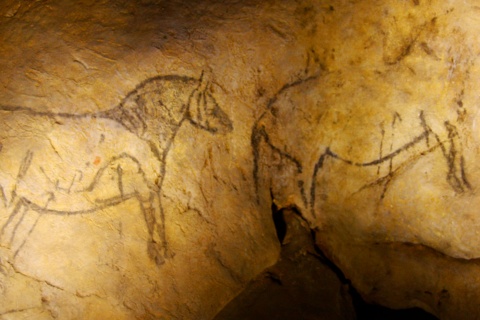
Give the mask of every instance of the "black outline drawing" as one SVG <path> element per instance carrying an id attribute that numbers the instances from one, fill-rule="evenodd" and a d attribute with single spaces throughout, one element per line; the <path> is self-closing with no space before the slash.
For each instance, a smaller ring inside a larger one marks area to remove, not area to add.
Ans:
<path id="1" fill-rule="evenodd" d="M 9 243 L 12 244 L 28 210 L 33 210 L 39 214 L 18 248 L 14 252 L 14 257 L 19 253 L 43 214 L 68 215 L 93 213 L 108 207 L 114 206 L 134 197 L 138 200 L 147 225 L 149 234 L 148 251 L 150 257 L 158 266 L 174 255 L 169 251 L 165 231 L 165 223 L 164 210 L 161 203 L 161 192 L 166 170 L 166 159 L 181 125 L 186 121 L 198 128 L 214 134 L 231 132 L 233 128 L 232 122 L 218 105 L 210 90 L 210 83 L 202 73 L 199 79 L 175 75 L 156 76 L 141 83 L 122 100 L 119 105 L 109 110 L 95 113 L 75 114 L 42 112 L 23 107 L 1 106 L 0 112 L 13 116 L 21 114 L 33 118 L 38 122 L 67 119 L 75 121 L 86 120 L 105 121 L 109 124 L 115 123 L 138 137 L 138 143 L 151 151 L 158 164 L 158 176 L 154 177 L 146 175 L 139 160 L 134 155 L 119 150 L 118 154 L 103 162 L 102 166 L 98 168 L 92 180 L 83 188 L 76 187 L 78 181 L 84 179 L 82 171 L 78 169 L 69 185 L 61 185 L 56 177 L 50 177 L 40 165 L 37 171 L 43 173 L 45 180 L 52 185 L 52 191 L 45 195 L 42 203 L 19 192 L 17 187 L 29 174 L 35 160 L 42 161 L 41 156 L 29 149 L 24 153 L 19 170 L 8 186 L 0 184 L 0 197 L 10 214 L 6 222 L 0 229 L 0 240 L 10 231 Z M 92 196 L 95 200 L 90 206 L 80 210 L 65 211 L 55 209 L 56 193 L 69 196 Z M 116 195 L 104 199 L 95 196 L 96 189 L 103 183 L 114 183 Z M 105 137 L 102 133 L 100 144 Z M 6 145 L 0 143 L 5 151 Z"/>
<path id="2" fill-rule="evenodd" d="M 260 190 L 259 181 L 259 177 L 260 163 L 259 165 L 261 144 L 263 141 L 269 146 L 274 153 L 278 154 L 281 159 L 284 159 L 293 164 L 298 174 L 301 174 L 304 170 L 301 161 L 297 159 L 273 144 L 269 136 L 266 128 L 261 123 L 262 119 L 270 114 L 275 115 L 271 113 L 273 105 L 277 102 L 279 97 L 290 88 L 301 85 L 304 83 L 318 78 L 315 75 L 307 78 L 294 81 L 283 86 L 267 103 L 267 110 L 256 120 L 252 129 L 251 138 L 251 143 L 254 163 L 253 166 L 253 174 L 255 186 L 255 193 L 257 196 L 257 203 L 258 201 L 258 195 Z M 306 195 L 304 189 L 303 182 L 299 181 L 302 197 L 306 202 Z"/>
<path id="3" fill-rule="evenodd" d="M 383 200 L 391 182 L 411 165 L 422 157 L 439 149 L 446 163 L 446 181 L 456 193 L 463 193 L 472 189 L 465 170 L 465 165 L 459 133 L 455 125 L 448 121 L 444 122 L 444 131 L 439 133 L 434 131 L 427 123 L 425 112 L 421 111 L 418 116 L 420 132 L 406 143 L 394 149 L 393 145 L 396 123 L 403 121 L 401 115 L 396 112 L 392 115 L 391 130 L 391 142 L 389 146 L 385 146 L 384 139 L 386 133 L 382 123 L 381 128 L 381 139 L 378 158 L 370 161 L 355 161 L 344 157 L 334 152 L 330 146 L 324 148 L 317 157 L 317 161 L 313 168 L 305 168 L 305 164 L 286 150 L 285 146 L 275 144 L 270 137 L 269 130 L 278 130 L 278 128 L 272 129 L 265 127 L 262 120 L 268 117 L 278 117 L 273 107 L 278 103 L 285 103 L 288 108 L 295 110 L 290 101 L 283 97 L 293 87 L 301 86 L 310 81 L 318 81 L 319 77 L 313 76 L 286 84 L 268 102 L 266 110 L 257 120 L 252 128 L 251 139 L 252 152 L 254 157 L 253 172 L 257 202 L 260 189 L 260 172 L 263 144 L 284 163 L 282 165 L 292 167 L 297 175 L 297 186 L 305 208 L 309 210 L 311 215 L 315 217 L 314 209 L 316 200 L 316 180 L 319 173 L 328 159 L 339 161 L 348 165 L 359 167 L 377 167 L 378 178 L 374 181 L 366 184 L 358 191 L 375 186 L 383 186 L 379 201 Z M 309 176 L 311 183 L 308 196 L 305 190 L 305 175 Z M 380 169 L 383 164 L 388 164 L 388 173 L 382 176 Z M 397 164 L 393 162 L 401 155 L 405 156 Z"/>

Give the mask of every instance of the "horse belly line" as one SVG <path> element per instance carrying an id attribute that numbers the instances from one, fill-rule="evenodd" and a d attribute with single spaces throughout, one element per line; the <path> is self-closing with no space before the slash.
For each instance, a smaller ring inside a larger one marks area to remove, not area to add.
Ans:
<path id="1" fill-rule="evenodd" d="M 58 215 L 76 215 L 93 213 L 107 208 L 115 206 L 132 198 L 138 197 L 136 193 L 131 193 L 133 194 L 129 194 L 104 200 L 98 200 L 91 208 L 80 210 L 74 210 L 70 211 L 66 210 L 59 210 L 41 206 L 29 200 L 24 198 L 24 202 L 28 208 L 32 210 L 43 214 Z"/>

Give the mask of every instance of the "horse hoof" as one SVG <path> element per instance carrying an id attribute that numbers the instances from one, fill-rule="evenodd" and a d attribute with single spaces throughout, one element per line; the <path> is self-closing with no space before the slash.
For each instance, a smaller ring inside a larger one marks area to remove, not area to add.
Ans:
<path id="1" fill-rule="evenodd" d="M 159 255 L 155 258 L 155 262 L 157 266 L 161 266 L 161 265 L 165 264 L 165 258 L 160 255 Z"/>
<path id="2" fill-rule="evenodd" d="M 175 257 L 175 253 L 174 253 L 169 250 L 165 250 L 165 255 L 164 253 L 165 259 L 171 259 Z"/>
<path id="3" fill-rule="evenodd" d="M 150 258 L 159 266 L 164 264 L 165 263 L 165 259 L 161 252 L 162 250 L 160 249 L 158 244 L 154 242 L 150 242 L 148 246 L 148 253 Z"/>

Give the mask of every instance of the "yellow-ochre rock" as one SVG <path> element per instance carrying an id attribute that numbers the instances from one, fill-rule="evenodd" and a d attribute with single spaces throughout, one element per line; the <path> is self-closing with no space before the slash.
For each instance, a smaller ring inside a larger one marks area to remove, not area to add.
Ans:
<path id="1" fill-rule="evenodd" d="M 11 0 L 0 3 L 0 319 L 211 319 L 247 285 L 248 281 L 279 260 L 280 249 L 270 208 L 294 208 L 314 232 L 316 244 L 339 268 L 365 300 L 394 308 L 420 307 L 444 319 L 479 319 L 480 287 L 479 189 L 480 175 L 479 51 L 480 7 L 475 1 L 414 0 L 410 1 L 219 1 L 52 1 L 30 2 Z"/>

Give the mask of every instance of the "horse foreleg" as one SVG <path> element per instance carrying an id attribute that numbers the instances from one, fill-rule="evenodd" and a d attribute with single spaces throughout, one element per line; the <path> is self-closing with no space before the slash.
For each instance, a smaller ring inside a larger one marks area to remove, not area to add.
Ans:
<path id="1" fill-rule="evenodd" d="M 154 260 L 157 265 L 161 265 L 165 263 L 165 259 L 171 257 L 171 256 L 168 252 L 165 230 L 165 220 L 163 210 L 160 201 L 159 193 L 151 191 L 148 199 L 140 199 L 142 209 L 150 236 L 148 247 L 148 252 L 151 259 Z"/>

